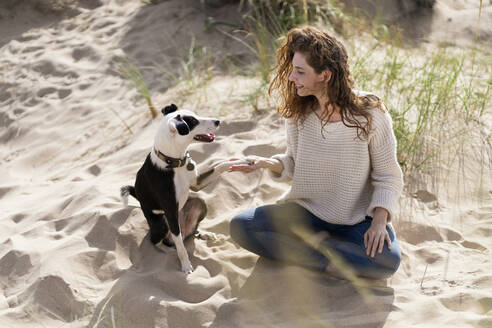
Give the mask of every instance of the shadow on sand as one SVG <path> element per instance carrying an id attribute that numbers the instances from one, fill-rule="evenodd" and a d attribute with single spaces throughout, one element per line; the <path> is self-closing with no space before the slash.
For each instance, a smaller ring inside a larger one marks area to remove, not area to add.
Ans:
<path id="1" fill-rule="evenodd" d="M 283 265 L 260 257 L 251 274 L 239 291 L 237 296 L 225 303 L 218 309 L 216 318 L 209 327 L 217 328 L 222 327 L 231 327 L 231 322 L 236 327 L 362 327 L 372 328 L 382 327 L 393 307 L 394 291 L 391 287 L 387 287 L 385 281 L 368 281 L 366 286 L 358 286 L 348 281 L 340 280 L 298 267 Z"/>

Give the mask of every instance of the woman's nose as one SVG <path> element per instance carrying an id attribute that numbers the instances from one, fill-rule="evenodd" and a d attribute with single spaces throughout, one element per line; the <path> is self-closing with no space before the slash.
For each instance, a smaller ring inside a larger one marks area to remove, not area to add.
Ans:
<path id="1" fill-rule="evenodd" d="M 294 83 L 295 79 L 294 74 L 295 73 L 291 72 L 288 77 L 288 78 L 289 81 L 293 81 Z"/>

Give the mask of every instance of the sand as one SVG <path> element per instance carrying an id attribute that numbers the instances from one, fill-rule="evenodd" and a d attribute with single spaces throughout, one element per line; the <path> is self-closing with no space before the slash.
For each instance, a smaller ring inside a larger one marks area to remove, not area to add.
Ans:
<path id="1" fill-rule="evenodd" d="M 119 199 L 119 186 L 131 183 L 151 147 L 159 119 L 152 120 L 145 104 L 130 83 L 115 73 L 114 59 L 123 54 L 143 67 L 150 66 L 165 53 L 170 63 L 166 70 L 176 69 L 186 53 L 175 49 L 189 49 L 194 42 L 206 45 L 213 57 L 227 53 L 250 61 L 252 55 L 238 42 L 233 42 L 219 33 L 204 31 L 203 23 L 208 15 L 233 19 L 237 13 L 234 5 L 204 11 L 198 1 L 167 0 L 156 6 L 143 6 L 139 1 L 105 0 L 60 2 L 58 7 L 46 7 L 47 1 L 38 1 L 38 7 L 9 1 L 0 10 L 0 210 L 0 327 L 238 327 L 492 327 L 491 233 L 492 229 L 492 182 L 486 177 L 478 187 L 475 172 L 466 173 L 466 183 L 450 182 L 448 188 L 464 190 L 459 198 L 443 190 L 439 193 L 423 187 L 403 194 L 399 214 L 394 223 L 403 248 L 403 263 L 394 277 L 384 281 L 342 281 L 308 270 L 263 259 L 237 246 L 228 235 L 229 221 L 237 213 L 251 207 L 274 202 L 289 185 L 272 181 L 265 172 L 225 174 L 198 194 L 207 201 L 209 212 L 200 229 L 217 234 L 214 240 L 189 240 L 186 244 L 195 271 L 187 276 L 180 272 L 176 250 L 157 251 L 149 242 L 147 223 L 135 199 L 126 208 Z M 218 118 L 223 122 L 215 143 L 192 145 L 191 156 L 202 165 L 225 158 L 253 154 L 268 156 L 285 151 L 283 123 L 273 112 L 254 112 L 244 100 L 260 83 L 246 74 L 215 75 L 203 86 L 194 78 L 171 89 L 172 82 L 162 71 L 142 70 L 158 108 L 172 102 Z M 437 15 L 473 17 L 471 1 L 437 1 Z M 481 26 L 492 27 L 490 16 L 492 6 L 485 2 Z M 453 28 L 465 30 L 476 22 L 467 18 Z M 454 29 L 442 30 L 431 30 L 453 39 Z M 463 34 L 465 45 L 474 33 Z"/>

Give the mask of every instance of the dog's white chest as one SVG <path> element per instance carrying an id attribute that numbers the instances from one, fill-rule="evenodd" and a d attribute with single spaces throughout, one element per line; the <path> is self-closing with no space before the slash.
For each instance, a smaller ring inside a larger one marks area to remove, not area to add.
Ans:
<path id="1" fill-rule="evenodd" d="M 183 207 L 187 200 L 189 195 L 190 182 L 196 175 L 195 170 L 189 170 L 184 167 L 179 169 L 175 171 L 174 181 L 176 192 L 176 198 L 178 203 L 179 211 Z"/>

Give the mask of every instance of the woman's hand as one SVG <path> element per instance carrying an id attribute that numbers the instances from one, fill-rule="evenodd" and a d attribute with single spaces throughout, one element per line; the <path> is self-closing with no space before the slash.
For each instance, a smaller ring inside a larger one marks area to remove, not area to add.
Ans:
<path id="1" fill-rule="evenodd" d="M 364 235 L 364 245 L 366 248 L 366 255 L 370 255 L 372 257 L 376 256 L 376 251 L 381 255 L 384 245 L 385 240 L 388 245 L 388 249 L 391 249 L 391 242 L 387 229 L 386 231 L 387 219 L 389 214 L 387 210 L 383 208 L 377 207 L 374 212 L 374 217 L 372 221 L 371 225 Z"/>
<path id="2" fill-rule="evenodd" d="M 228 170 L 228 172 L 236 171 L 240 171 L 246 173 L 250 173 L 254 171 L 259 168 L 265 167 L 264 164 L 265 158 L 253 155 L 249 155 L 243 159 L 250 163 L 246 164 L 242 164 L 236 165 L 231 166 Z M 232 158 L 228 160 L 231 161 L 236 161 L 241 159 L 236 158 Z"/>
<path id="3" fill-rule="evenodd" d="M 249 164 L 245 164 L 233 165 L 228 169 L 228 172 L 239 171 L 246 173 L 252 172 L 260 168 L 268 168 L 274 172 L 279 174 L 283 171 L 283 167 L 280 161 L 276 159 L 262 157 L 254 155 L 251 155 L 244 158 Z M 234 161 L 239 160 L 238 158 L 232 158 L 228 161 Z"/>

